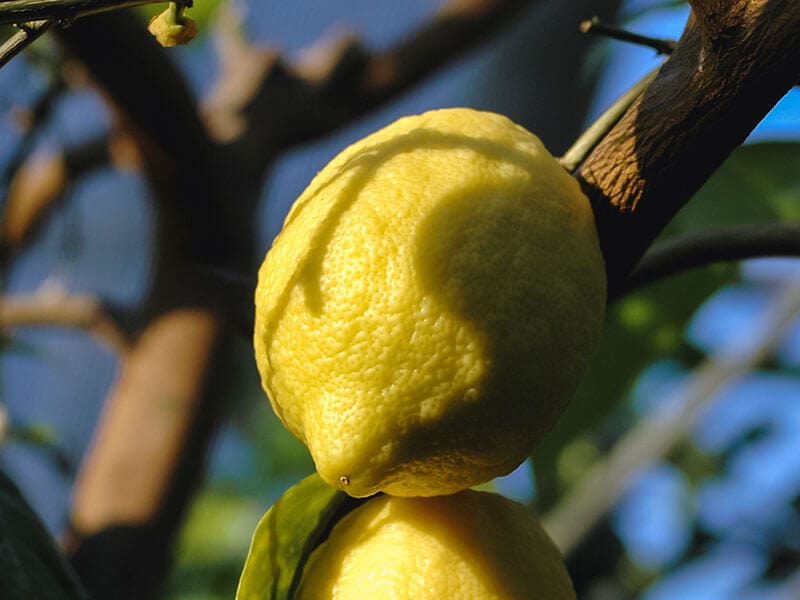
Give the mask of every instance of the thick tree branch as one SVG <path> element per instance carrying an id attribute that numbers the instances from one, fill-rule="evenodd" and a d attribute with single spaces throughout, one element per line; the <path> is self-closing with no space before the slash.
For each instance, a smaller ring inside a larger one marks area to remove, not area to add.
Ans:
<path id="1" fill-rule="evenodd" d="M 658 74 L 658 67 L 643 77 L 627 90 L 592 123 L 575 141 L 559 160 L 567 171 L 572 172 L 582 163 L 626 113 L 631 106 L 649 86 Z"/>
<path id="2" fill-rule="evenodd" d="M 610 292 L 612 296 L 658 233 L 731 152 L 740 144 L 769 110 L 793 85 L 800 73 L 800 15 L 795 0 L 738 0 L 714 5 L 715 13 L 703 2 L 695 7 L 701 16 L 692 16 L 675 50 L 646 91 L 579 168 L 577 177 L 592 201 L 608 271 Z"/>
<path id="3" fill-rule="evenodd" d="M 235 249 L 241 250 L 240 236 L 231 236 L 230 207 L 222 208 L 228 197 L 224 192 L 228 182 L 222 180 L 226 170 L 215 162 L 222 161 L 198 117 L 195 102 L 182 77 L 136 16 L 125 11 L 118 11 L 80 20 L 71 27 L 59 32 L 59 36 L 75 56 L 88 67 L 92 76 L 114 100 L 123 122 L 139 141 L 155 193 L 163 202 L 158 203 L 166 221 L 180 223 L 170 228 L 170 242 L 183 254 L 197 259 L 213 261 Z M 192 226 L 184 222 L 185 215 L 193 215 Z"/>

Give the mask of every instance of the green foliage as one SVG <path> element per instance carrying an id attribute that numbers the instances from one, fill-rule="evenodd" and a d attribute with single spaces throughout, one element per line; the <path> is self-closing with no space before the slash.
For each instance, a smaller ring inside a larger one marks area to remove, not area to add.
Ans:
<path id="1" fill-rule="evenodd" d="M 254 534 L 237 593 L 236 600 L 288 600 L 292 597 L 304 565 L 314 548 L 321 543 L 335 522 L 360 502 L 325 484 L 318 475 L 314 474 L 306 478 L 288 490 L 268 511 L 260 521 Z"/>
<path id="2" fill-rule="evenodd" d="M 657 358 L 673 357 L 681 350 L 683 330 L 699 305 L 716 289 L 735 279 L 737 270 L 731 265 L 717 265 L 686 273 L 672 280 L 661 282 L 620 300 L 609 309 L 604 334 L 592 365 L 586 374 L 576 395 L 553 431 L 533 453 L 537 482 L 537 501 L 542 509 L 549 507 L 564 491 L 564 478 L 559 473 L 559 456 L 583 434 L 596 428 L 622 401 L 642 370 Z M 573 476 L 579 475 L 579 471 L 571 470 Z"/>
<path id="3" fill-rule="evenodd" d="M 705 227 L 752 223 L 759 223 L 800 219 L 800 178 L 797 167 L 800 162 L 800 143 L 780 142 L 770 142 L 744 146 L 735 151 L 685 208 L 675 218 L 667 231 L 672 233 Z"/>
<path id="4" fill-rule="evenodd" d="M 247 494 L 236 491 L 205 490 L 195 500 L 181 533 L 176 550 L 176 563 L 171 573 L 166 596 L 174 600 L 230 600 L 235 589 L 253 532 L 263 512 L 261 504 Z"/>
<path id="5" fill-rule="evenodd" d="M 88 600 L 88 596 L 82 589 L 68 564 L 56 548 L 52 539 L 43 525 L 12 482 L 0 471 L 0 598 L 34 600 Z"/>

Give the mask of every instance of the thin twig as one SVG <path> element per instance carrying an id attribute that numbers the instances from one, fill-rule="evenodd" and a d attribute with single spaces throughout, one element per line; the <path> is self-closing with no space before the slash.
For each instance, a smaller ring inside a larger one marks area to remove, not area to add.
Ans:
<path id="1" fill-rule="evenodd" d="M 42 20 L 71 20 L 101 12 L 154 3 L 162 3 L 166 0 L 9 0 L 0 2 L 0 24 L 14 24 Z"/>
<path id="2" fill-rule="evenodd" d="M 723 353 L 708 360 L 696 370 L 679 392 L 664 401 L 657 413 L 645 418 L 622 438 L 605 458 L 598 462 L 571 493 L 545 517 L 543 524 L 564 556 L 568 556 L 580 543 L 607 511 L 611 509 L 628 488 L 636 474 L 663 457 L 690 432 L 705 408 L 716 398 L 719 391 L 766 360 L 800 312 L 800 285 L 794 284 L 786 287 L 766 314 L 763 326 L 747 349 Z"/>
<path id="3" fill-rule="evenodd" d="M 648 73 L 632 86 L 598 117 L 596 121 L 585 130 L 559 160 L 563 167 L 571 173 L 575 171 L 605 136 L 616 124 L 655 78 L 659 72 L 660 66 Z"/>
<path id="4" fill-rule="evenodd" d="M 800 222 L 734 226 L 687 234 L 656 244 L 648 250 L 621 287 L 613 291 L 609 299 L 616 299 L 656 280 L 693 268 L 717 262 L 734 261 L 750 258 L 768 256 L 800 256 Z"/>
<path id="5" fill-rule="evenodd" d="M 0 68 L 6 65 L 9 61 L 56 24 L 56 20 L 39 20 L 25 23 L 19 26 L 20 30 L 15 33 L 0 46 Z"/>
<path id="6" fill-rule="evenodd" d="M 650 37 L 612 26 L 602 23 L 596 16 L 591 19 L 584 21 L 580 24 L 580 30 L 584 33 L 588 33 L 595 34 L 642 46 L 653 48 L 660 55 L 670 55 L 673 51 L 676 45 L 676 41 L 667 39 Z"/>
<path id="7" fill-rule="evenodd" d="M 560 159 L 561 164 L 570 172 L 575 171 L 578 167 L 605 136 L 616 124 L 635 101 L 655 78 L 660 68 L 660 66 L 647 74 L 621 96 L 580 136 Z M 599 18 L 595 17 L 590 20 L 582 22 L 580 26 L 582 33 L 599 33 L 619 39 L 653 47 L 661 54 L 670 54 L 676 45 L 674 41 L 651 38 L 601 24 Z"/>

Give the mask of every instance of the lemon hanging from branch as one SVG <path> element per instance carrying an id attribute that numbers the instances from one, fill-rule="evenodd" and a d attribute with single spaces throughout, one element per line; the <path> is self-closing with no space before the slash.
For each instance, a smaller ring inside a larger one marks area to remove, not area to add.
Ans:
<path id="1" fill-rule="evenodd" d="M 457 107 L 406 117 L 348 147 L 325 167 L 296 201 L 261 268 L 256 293 L 255 352 L 264 387 L 278 415 L 289 430 L 308 446 L 322 478 L 359 498 L 380 491 L 401 496 L 429 496 L 453 493 L 512 471 L 556 421 L 574 391 L 600 336 L 607 285 L 590 203 L 577 184 L 533 134 L 500 115 Z"/>

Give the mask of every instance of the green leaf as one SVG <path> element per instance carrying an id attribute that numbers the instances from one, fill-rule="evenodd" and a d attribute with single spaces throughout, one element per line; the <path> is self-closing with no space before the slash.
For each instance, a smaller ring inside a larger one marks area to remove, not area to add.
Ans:
<path id="1" fill-rule="evenodd" d="M 329 486 L 315 473 L 289 489 L 268 511 L 261 519 L 254 534 L 236 595 L 236 600 L 287 600 L 291 599 L 309 555 L 324 539 L 337 520 L 363 501 L 351 498 L 345 494 Z"/>
<path id="2" fill-rule="evenodd" d="M 744 146 L 736 150 L 678 214 L 670 225 L 669 234 L 710 227 L 751 223 L 760 223 L 800 219 L 800 175 L 796 166 L 800 163 L 800 143 L 786 142 L 766 142 Z"/>
<path id="3" fill-rule="evenodd" d="M 88 596 L 82 588 L 67 561 L 59 552 L 44 526 L 13 483 L 6 475 L 0 472 L 0 598 L 34 600 L 88 600 Z"/>

